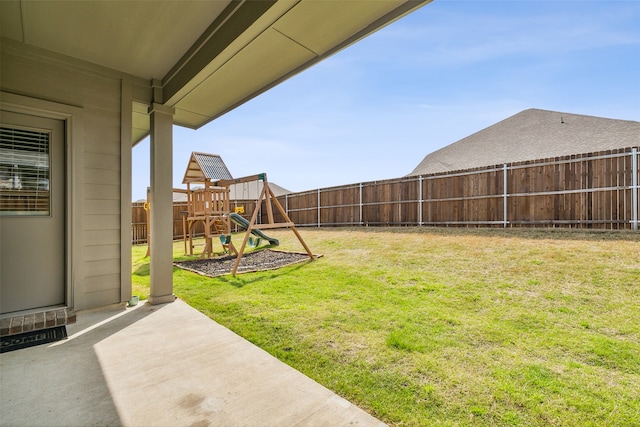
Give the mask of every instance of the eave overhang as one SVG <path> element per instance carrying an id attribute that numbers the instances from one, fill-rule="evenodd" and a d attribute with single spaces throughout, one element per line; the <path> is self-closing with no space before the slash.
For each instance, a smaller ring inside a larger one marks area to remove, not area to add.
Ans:
<path id="1" fill-rule="evenodd" d="M 0 5 L 0 49 L 20 49 L 81 66 L 95 67 L 134 82 L 133 93 L 132 142 L 137 143 L 149 133 L 148 107 L 154 102 L 175 109 L 174 124 L 197 129 L 309 67 L 431 1 L 427 0 L 225 0 L 205 1 L 179 0 L 114 2 L 107 0 L 83 1 L 1 0 Z"/>
<path id="2" fill-rule="evenodd" d="M 426 0 L 346 1 L 280 0 L 276 1 L 256 1 L 232 2 L 184 56 L 162 80 L 163 102 L 175 109 L 174 124 L 197 129 L 300 72 L 431 1 Z"/>

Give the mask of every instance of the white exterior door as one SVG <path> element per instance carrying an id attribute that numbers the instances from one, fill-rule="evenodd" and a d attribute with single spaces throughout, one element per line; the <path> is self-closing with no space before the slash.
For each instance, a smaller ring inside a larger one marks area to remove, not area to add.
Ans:
<path id="1" fill-rule="evenodd" d="M 0 310 L 2 314 L 31 309 L 65 304 L 65 141 L 63 121 L 9 112 L 0 111 L 1 132 L 0 137 Z"/>

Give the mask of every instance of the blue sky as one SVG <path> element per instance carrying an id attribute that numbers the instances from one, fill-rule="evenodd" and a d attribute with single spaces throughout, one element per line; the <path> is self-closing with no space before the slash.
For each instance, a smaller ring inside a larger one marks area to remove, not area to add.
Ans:
<path id="1" fill-rule="evenodd" d="M 174 126 L 174 186 L 179 188 L 191 151 L 220 154 L 235 178 L 265 172 L 269 180 L 290 190 L 299 191 L 403 176 L 411 172 L 424 156 L 525 109 L 534 108 L 628 120 L 640 121 L 640 1 L 483 1 L 436 0 L 196 131 Z M 149 144 L 147 139 L 134 148 L 133 200 L 145 198 L 149 179 Z"/>

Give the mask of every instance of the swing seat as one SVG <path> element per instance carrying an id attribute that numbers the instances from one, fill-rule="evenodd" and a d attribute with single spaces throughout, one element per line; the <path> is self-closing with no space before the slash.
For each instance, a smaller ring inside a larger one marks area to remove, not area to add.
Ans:
<path id="1" fill-rule="evenodd" d="M 260 245 L 261 241 L 261 238 L 255 238 L 250 236 L 249 238 L 248 245 L 253 248 L 254 248 Z"/>
<path id="2" fill-rule="evenodd" d="M 220 238 L 219 236 L 222 245 L 228 245 L 231 241 L 231 235 L 220 235 Z"/>

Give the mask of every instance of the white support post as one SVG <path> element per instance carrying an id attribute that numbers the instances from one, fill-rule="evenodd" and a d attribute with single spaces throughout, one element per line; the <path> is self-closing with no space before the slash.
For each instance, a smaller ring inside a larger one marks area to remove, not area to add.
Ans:
<path id="1" fill-rule="evenodd" d="M 121 112 L 120 171 L 121 182 L 120 189 L 120 198 L 121 202 L 120 217 L 121 236 L 120 259 L 121 302 L 130 301 L 132 294 L 132 264 L 131 260 L 132 250 L 132 246 L 124 243 L 131 241 L 132 232 L 131 215 L 131 198 L 132 192 L 131 188 L 132 178 L 132 112 L 133 86 L 132 79 L 127 76 L 123 76 L 121 83 Z"/>
<path id="2" fill-rule="evenodd" d="M 632 229 L 637 232 L 638 228 L 638 221 L 639 209 L 638 194 L 640 190 L 638 183 L 638 176 L 639 172 L 638 165 L 638 152 L 637 148 L 633 148 L 631 153 L 632 157 Z"/>
<path id="3" fill-rule="evenodd" d="M 155 103 L 149 108 L 151 133 L 150 142 L 150 182 L 151 186 L 150 199 L 150 228 L 152 236 L 150 254 L 150 288 L 149 303 L 154 305 L 175 301 L 172 279 L 173 265 L 173 215 L 172 152 L 172 130 L 174 109 Z"/>
<path id="4" fill-rule="evenodd" d="M 508 224 L 508 211 L 507 213 L 508 205 L 508 201 L 507 178 L 507 165 L 506 162 L 503 166 L 503 228 L 507 228 Z"/>

